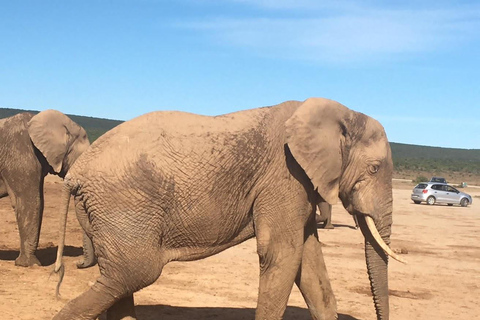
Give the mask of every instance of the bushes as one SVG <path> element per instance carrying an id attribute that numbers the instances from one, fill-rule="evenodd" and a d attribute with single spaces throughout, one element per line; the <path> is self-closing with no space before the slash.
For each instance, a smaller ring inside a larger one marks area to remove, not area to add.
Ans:
<path id="1" fill-rule="evenodd" d="M 480 175 L 480 161 L 453 160 L 451 159 L 436 159 L 414 158 L 393 158 L 394 165 L 395 171 L 402 171 L 407 170 L 427 172 L 454 172 L 478 175 Z"/>
<path id="2" fill-rule="evenodd" d="M 428 182 L 429 180 L 429 178 L 424 177 L 426 176 L 419 175 L 421 176 L 417 176 L 416 179 L 412 180 L 412 182 L 414 182 L 416 184 L 423 182 Z"/>

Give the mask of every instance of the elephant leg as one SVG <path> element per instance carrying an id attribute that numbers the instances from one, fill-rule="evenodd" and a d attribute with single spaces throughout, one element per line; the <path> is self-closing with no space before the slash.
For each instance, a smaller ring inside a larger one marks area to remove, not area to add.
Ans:
<path id="1" fill-rule="evenodd" d="M 136 319 L 133 296 L 133 292 L 149 285 L 155 280 L 146 282 L 142 281 L 132 273 L 131 279 L 128 284 L 124 282 L 122 283 L 115 279 L 116 275 L 108 277 L 102 275 L 89 290 L 67 303 L 52 320 L 93 320 L 107 310 L 107 320 L 119 320 Z"/>
<path id="2" fill-rule="evenodd" d="M 158 278 L 160 272 L 156 269 L 149 269 L 153 266 L 147 264 L 136 267 L 142 270 L 144 276 L 148 278 L 140 277 L 136 269 L 119 266 L 111 271 L 107 274 L 102 274 L 91 288 L 76 298 L 67 303 L 52 320 L 93 320 L 107 310 L 107 320 L 136 319 L 133 297 L 134 292 L 151 284 Z M 100 266 L 100 270 L 105 270 L 104 266 Z M 111 267 L 108 264 L 107 268 Z"/>
<path id="3" fill-rule="evenodd" d="M 0 175 L 0 199 L 4 197 L 8 196 L 8 192 L 5 184 L 3 180 Z"/>
<path id="4" fill-rule="evenodd" d="M 114 305 L 109 308 L 107 312 L 107 320 L 134 320 L 136 319 L 134 307 L 134 303 L 133 294 L 117 301 Z"/>
<path id="5" fill-rule="evenodd" d="M 328 229 L 334 229 L 331 218 L 332 210 L 332 205 L 326 202 L 321 202 L 317 205 L 320 212 L 319 218 L 316 219 L 317 223 L 320 222 L 324 222 L 323 227 L 323 228 Z"/>
<path id="6" fill-rule="evenodd" d="M 305 234 L 306 240 L 304 244 L 301 266 L 295 281 L 301 292 L 308 306 L 312 319 L 319 320 L 328 320 L 337 319 L 336 304 L 336 300 L 330 282 L 326 268 L 320 243 L 317 236 L 315 227 L 312 222 L 306 227 Z"/>
<path id="7" fill-rule="evenodd" d="M 299 267 L 302 254 L 303 234 L 303 227 L 300 227 L 300 232 L 295 231 L 296 227 L 291 225 L 278 223 L 275 219 L 257 218 L 255 222 L 255 229 L 257 240 L 257 251 L 259 256 L 260 266 L 260 277 L 258 301 L 256 312 L 256 319 L 267 320 L 282 319 Z"/>
<path id="8" fill-rule="evenodd" d="M 112 230 L 102 233 L 96 232 L 93 237 L 101 275 L 92 287 L 87 291 L 67 304 L 54 318 L 55 320 L 86 319 L 94 319 L 107 310 L 107 320 L 118 319 L 136 319 L 133 301 L 133 293 L 151 284 L 157 280 L 166 262 L 160 258 L 160 248 L 154 245 L 153 240 L 147 235 L 153 235 L 147 227 L 146 234 L 139 234 L 136 229 L 130 229 L 132 225 L 127 224 L 122 225 L 123 229 L 121 235 L 118 229 Z M 106 230 L 105 226 L 102 231 Z"/>
<path id="9" fill-rule="evenodd" d="M 105 276 L 101 276 L 89 290 L 67 303 L 57 315 L 52 320 L 85 320 L 87 319 L 92 320 L 97 318 L 102 313 L 118 301 L 122 301 L 116 298 L 124 294 L 125 294 L 122 286 L 117 283 L 112 281 Z"/>
<path id="10" fill-rule="evenodd" d="M 38 245 L 44 206 L 43 185 L 44 177 L 40 176 L 38 180 L 25 183 L 25 181 L 16 183 L 6 183 L 7 179 L 4 180 L 5 186 L 11 199 L 12 206 L 15 212 L 17 221 L 20 239 L 20 252 L 19 256 L 15 261 L 15 265 L 27 267 L 35 264 L 41 265 L 35 254 Z"/>
<path id="11" fill-rule="evenodd" d="M 93 266 L 97 263 L 96 256 L 95 258 L 93 243 L 90 237 L 84 232 L 83 235 L 83 258 L 82 260 L 77 262 L 76 264 L 77 268 L 81 269 L 86 268 Z"/>
<path id="12" fill-rule="evenodd" d="M 75 207 L 77 218 L 80 224 L 84 231 L 83 238 L 83 259 L 76 264 L 79 269 L 85 268 L 93 266 L 97 263 L 92 240 L 93 235 L 91 226 L 88 217 L 87 213 L 85 209 L 83 201 L 80 201 L 76 196 L 75 201 Z"/>

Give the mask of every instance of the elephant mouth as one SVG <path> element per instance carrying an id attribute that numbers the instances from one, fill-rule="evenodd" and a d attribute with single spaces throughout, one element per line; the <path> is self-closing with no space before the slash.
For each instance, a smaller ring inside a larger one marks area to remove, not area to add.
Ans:
<path id="1" fill-rule="evenodd" d="M 390 247 L 386 244 L 380 235 L 375 225 L 374 221 L 370 216 L 361 214 L 356 214 L 357 218 L 364 219 L 366 223 L 368 229 L 375 241 L 382 249 L 387 255 L 398 261 L 402 263 L 407 264 L 407 261 L 402 258 L 392 251 Z"/>

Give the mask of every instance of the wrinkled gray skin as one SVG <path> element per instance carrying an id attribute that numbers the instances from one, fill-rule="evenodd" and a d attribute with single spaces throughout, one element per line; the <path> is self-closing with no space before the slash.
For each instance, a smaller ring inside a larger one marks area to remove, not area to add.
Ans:
<path id="1" fill-rule="evenodd" d="M 35 254 L 38 243 L 44 206 L 43 189 L 44 177 L 49 173 L 57 174 L 63 178 L 70 167 L 82 152 L 88 148 L 89 144 L 85 130 L 60 112 L 53 110 L 46 110 L 35 116 L 29 113 L 23 113 L 4 119 L 0 120 L 0 198 L 9 195 L 16 215 L 20 238 L 20 255 L 15 261 L 15 265 L 22 266 L 41 265 Z"/>
<path id="2" fill-rule="evenodd" d="M 70 193 L 74 195 L 78 220 L 93 240 L 101 275 L 90 289 L 66 305 L 53 319 L 93 319 L 107 309 L 107 319 L 135 318 L 133 293 L 153 283 L 160 275 L 165 264 L 171 261 L 187 261 L 205 258 L 256 236 L 260 268 L 260 278 L 256 319 L 281 319 L 294 283 L 299 287 L 313 319 L 337 319 L 336 304 L 325 265 L 314 217 L 316 206 L 322 199 L 332 204 L 339 198 L 349 213 L 357 215 L 365 240 L 366 261 L 378 319 L 389 319 L 387 256 L 374 240 L 366 224 L 365 214 L 371 217 L 385 242 L 389 243 L 392 220 L 392 163 L 389 145 L 383 128 L 377 121 L 331 100 L 312 98 L 304 102 L 290 101 L 272 107 L 249 110 L 215 117 L 208 117 L 179 112 L 153 112 L 121 124 L 97 140 L 78 160 L 65 178 L 64 205 L 65 220 Z M 61 258 L 65 231 L 63 226 L 55 270 L 62 270 Z"/>

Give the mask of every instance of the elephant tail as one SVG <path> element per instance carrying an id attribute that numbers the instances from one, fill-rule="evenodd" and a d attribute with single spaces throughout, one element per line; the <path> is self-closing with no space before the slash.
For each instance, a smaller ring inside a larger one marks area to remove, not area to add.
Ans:
<path id="1" fill-rule="evenodd" d="M 57 256 L 53 273 L 59 274 L 59 278 L 56 289 L 56 297 L 58 298 L 60 295 L 59 291 L 61 284 L 63 280 L 65 269 L 62 260 L 65 242 L 66 227 L 67 221 L 68 210 L 70 201 L 71 193 L 71 188 L 66 178 L 63 185 L 62 196 L 62 202 L 60 223 L 59 240 L 57 252 Z"/>

